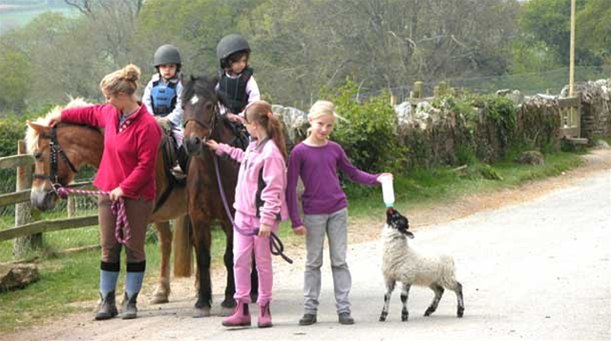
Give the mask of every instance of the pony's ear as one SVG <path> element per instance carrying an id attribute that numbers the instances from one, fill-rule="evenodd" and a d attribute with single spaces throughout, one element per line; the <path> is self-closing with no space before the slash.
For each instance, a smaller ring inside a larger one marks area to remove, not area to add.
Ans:
<path id="1" fill-rule="evenodd" d="M 40 134 L 44 132 L 50 127 L 46 126 L 45 126 L 38 123 L 32 122 L 28 120 L 27 119 L 26 123 L 29 127 L 33 129 Z"/>

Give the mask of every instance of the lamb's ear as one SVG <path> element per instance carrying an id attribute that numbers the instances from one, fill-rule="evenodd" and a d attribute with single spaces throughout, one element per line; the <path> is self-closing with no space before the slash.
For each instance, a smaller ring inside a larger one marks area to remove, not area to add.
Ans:
<path id="1" fill-rule="evenodd" d="M 408 238 L 413 239 L 414 239 L 414 235 L 413 233 L 409 231 L 404 231 L 406 232 L 403 232 Z"/>

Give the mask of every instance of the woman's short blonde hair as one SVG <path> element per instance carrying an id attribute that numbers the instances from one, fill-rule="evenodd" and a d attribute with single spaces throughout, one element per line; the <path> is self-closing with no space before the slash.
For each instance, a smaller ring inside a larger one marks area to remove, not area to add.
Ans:
<path id="1" fill-rule="evenodd" d="M 132 95 L 138 90 L 138 83 L 141 73 L 140 69 L 135 64 L 129 64 L 123 68 L 106 75 L 100 82 L 100 88 L 105 96 L 116 95 L 120 93 L 124 93 L 128 95 Z"/>

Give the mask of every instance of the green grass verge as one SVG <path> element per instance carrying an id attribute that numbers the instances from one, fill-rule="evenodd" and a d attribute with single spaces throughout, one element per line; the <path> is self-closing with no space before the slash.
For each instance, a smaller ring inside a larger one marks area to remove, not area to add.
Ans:
<path id="1" fill-rule="evenodd" d="M 435 204 L 454 201 L 465 195 L 490 191 L 497 189 L 514 187 L 529 181 L 559 175 L 563 172 L 580 165 L 582 161 L 579 155 L 572 153 L 561 152 L 545 155 L 545 164 L 538 166 L 520 165 L 512 161 L 505 161 L 491 165 L 492 170 L 502 178 L 502 180 L 489 180 L 480 176 L 460 175 L 465 173 L 455 171 L 451 168 L 439 167 L 441 168 L 413 170 L 408 176 L 402 177 L 395 176 L 394 187 L 396 202 L 396 206 L 413 208 L 426 207 Z M 380 189 L 376 187 L 369 187 L 352 184 L 348 184 L 345 189 L 349 199 L 350 216 L 356 219 L 374 214 L 378 214 L 384 206 Z M 469 169 L 485 168 L 481 164 L 469 165 Z"/>
<path id="2" fill-rule="evenodd" d="M 97 227 L 45 234 L 45 242 L 48 246 L 38 255 L 45 261 L 39 261 L 41 280 L 22 290 L 12 292 L 0 293 L 0 334 L 31 326 L 41 322 L 50 317 L 55 317 L 74 312 L 92 311 L 92 304 L 77 304 L 82 301 L 91 301 L 97 299 L 99 264 L 99 250 L 70 255 L 57 255 L 52 251 L 76 246 L 75 244 L 89 245 L 98 243 Z M 463 176 L 449 168 L 439 168 L 427 170 L 415 170 L 405 177 L 395 176 L 396 206 L 414 208 L 456 200 L 465 195 L 516 186 L 532 180 L 558 175 L 565 171 L 578 166 L 581 162 L 579 155 L 567 153 L 546 154 L 545 165 L 539 166 L 531 166 L 519 165 L 512 162 L 503 162 L 492 165 L 493 170 L 504 180 L 489 180 L 475 176 Z M 349 184 L 345 189 L 348 195 L 351 219 L 358 219 L 379 215 L 383 207 L 381 191 L 378 187 L 371 187 Z M 154 237 L 150 236 L 146 245 L 147 259 L 147 273 L 146 278 L 148 285 L 153 284 L 159 272 L 160 255 Z M 218 267 L 222 266 L 222 254 L 224 250 L 225 236 L 218 228 L 213 233 L 213 266 Z M 289 223 L 285 222 L 281 227 L 279 234 L 286 245 L 303 245 L 303 237 L 296 236 L 291 232 Z M 12 247 L 12 243 L 4 242 L 0 244 L 0 250 Z M 477 164 L 469 168 L 482 167 Z"/>

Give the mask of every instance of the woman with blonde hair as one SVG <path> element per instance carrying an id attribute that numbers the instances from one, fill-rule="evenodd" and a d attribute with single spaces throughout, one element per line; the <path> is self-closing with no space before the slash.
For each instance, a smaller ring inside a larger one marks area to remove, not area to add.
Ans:
<path id="1" fill-rule="evenodd" d="M 352 181 L 371 186 L 380 184 L 382 177 L 393 176 L 389 173 L 370 174 L 360 170 L 353 166 L 340 145 L 329 140 L 337 118 L 344 119 L 336 114 L 334 103 L 319 99 L 311 108 L 308 115 L 310 125 L 307 138 L 293 148 L 289 158 L 287 190 L 287 202 L 292 225 L 297 234 L 306 234 L 307 257 L 304 279 L 304 316 L 299 320 L 299 325 L 310 325 L 317 322 L 317 314 L 321 285 L 321 271 L 324 239 L 325 233 L 328 238 L 335 297 L 339 323 L 344 324 L 353 324 L 348 296 L 351 288 L 351 275 L 346 261 L 347 241 L 347 200 L 338 178 L 338 167 Z M 305 188 L 301 198 L 304 217 L 303 223 L 299 213 L 296 187 L 300 176 Z"/>
<path id="2" fill-rule="evenodd" d="M 93 184 L 110 195 L 100 195 L 98 199 L 98 211 L 102 252 L 100 270 L 100 303 L 95 316 L 97 320 L 110 319 L 118 314 L 115 301 L 115 290 L 120 268 L 120 256 L 122 245 L 115 236 L 116 218 L 111 207 L 116 200 L 123 199 L 130 231 L 123 231 L 127 262 L 123 307 L 121 317 L 126 320 L 137 317 L 136 300 L 142 285 L 145 268 L 145 254 L 144 245 L 147 224 L 152 210 L 156 191 L 155 182 L 155 165 L 162 134 L 156 120 L 138 100 L 136 94 L 140 77 L 139 67 L 131 64 L 105 76 L 99 84 L 107 103 L 67 109 L 50 118 L 50 127 L 62 121 L 104 128 L 104 152 Z"/>

